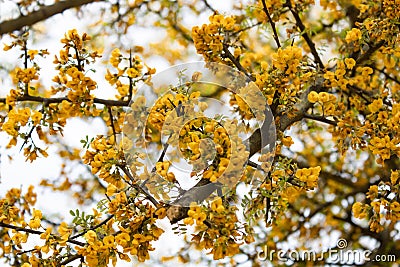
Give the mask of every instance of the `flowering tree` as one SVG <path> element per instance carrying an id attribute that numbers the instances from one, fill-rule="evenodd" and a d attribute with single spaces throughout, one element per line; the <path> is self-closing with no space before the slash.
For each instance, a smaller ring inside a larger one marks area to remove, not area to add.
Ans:
<path id="1" fill-rule="evenodd" d="M 400 258 L 399 225 L 400 213 L 399 194 L 400 138 L 398 129 L 400 117 L 399 35 L 400 3 L 391 0 L 313 1 L 268 0 L 235 2 L 229 12 L 221 12 L 208 0 L 178 1 L 97 1 L 81 0 L 59 1 L 13 0 L 16 16 L 0 20 L 0 33 L 4 40 L 3 52 L 15 57 L 14 66 L 0 64 L 9 73 L 2 78 L 0 105 L 1 131 L 7 134 L 6 150 L 19 146 L 28 162 L 48 156 L 47 148 L 55 146 L 63 161 L 60 175 L 55 181 L 43 180 L 41 186 L 70 195 L 77 201 L 66 221 L 59 222 L 36 207 L 36 187 L 9 188 L 0 200 L 0 249 L 3 260 L 11 266 L 104 266 L 122 261 L 191 261 L 195 250 L 200 251 L 201 265 L 218 263 L 260 265 L 268 249 L 316 250 L 320 265 L 333 260 L 323 255 L 326 249 L 345 248 L 371 251 L 370 260 L 379 255 L 392 255 L 391 262 Z M 58 43 L 59 53 L 51 55 L 46 47 L 34 49 L 38 36 L 45 37 L 46 19 L 70 9 L 78 16 L 89 18 L 87 33 L 70 29 Z M 99 117 L 107 128 L 107 133 L 81 140 L 82 148 L 70 147 L 61 137 L 71 118 L 87 120 Z M 158 259 L 151 256 L 154 244 L 167 229 L 160 227 L 161 221 L 170 223 L 177 236 L 184 237 L 179 255 Z M 137 25 L 166 32 L 156 43 L 143 47 L 124 44 L 124 36 Z M 145 63 L 154 55 L 159 55 L 172 65 L 195 59 L 205 62 L 182 65 L 162 73 Z M 52 58 L 57 74 L 50 78 L 42 70 L 45 58 Z M 72 164 L 86 166 L 89 175 L 77 178 L 69 168 Z M 210 19 L 203 24 L 192 27 L 187 20 L 204 14 Z M 347 241 L 345 245 L 325 242 L 330 232 Z M 100 90 L 112 91 L 115 97 L 111 99 L 96 96 Z M 101 80 L 94 74 L 97 69 L 105 71 Z M 83 212 L 84 207 L 92 207 L 92 213 Z M 266 257 L 272 263 L 283 259 Z M 305 259 L 292 259 L 301 265 Z M 212 99 L 221 104 L 218 109 Z M 3 182 L 13 177 L 3 177 Z"/>

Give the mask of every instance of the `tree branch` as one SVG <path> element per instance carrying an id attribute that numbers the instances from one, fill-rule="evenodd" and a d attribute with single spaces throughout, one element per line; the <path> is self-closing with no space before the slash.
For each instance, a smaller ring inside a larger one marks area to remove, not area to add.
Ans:
<path id="1" fill-rule="evenodd" d="M 332 120 L 330 120 L 322 116 L 313 115 L 311 114 L 305 113 L 304 116 L 304 118 L 313 120 L 329 124 L 330 125 L 336 126 L 337 124 L 337 122 Z"/>
<path id="2" fill-rule="evenodd" d="M 65 100 L 66 101 L 71 102 L 71 100 L 66 97 L 50 98 L 46 98 L 38 96 L 24 95 L 22 96 L 17 98 L 16 101 L 21 101 L 19 102 L 26 101 L 45 103 L 49 104 L 52 103 L 60 103 Z M 116 100 L 111 100 L 96 98 L 94 98 L 93 101 L 94 103 L 101 104 L 108 106 L 127 106 L 129 105 L 129 101 Z M 0 103 L 6 103 L 6 98 L 0 98 Z"/>
<path id="3" fill-rule="evenodd" d="M 13 229 L 17 231 L 29 233 L 33 234 L 40 235 L 45 232 L 36 230 L 30 229 L 25 228 L 12 225 L 1 222 L 0 221 L 0 226 L 6 228 Z M 67 242 L 81 246 L 85 246 L 85 243 L 71 239 L 70 237 L 67 241 Z"/>
<path id="4" fill-rule="evenodd" d="M 121 170 L 124 172 L 133 183 L 132 182 L 132 187 L 134 188 L 139 192 L 143 193 L 149 201 L 153 203 L 156 207 L 160 204 L 158 202 L 145 188 L 147 187 L 142 187 L 138 184 L 135 181 L 135 180 L 132 175 L 129 171 L 126 166 L 120 165 Z"/>
<path id="5" fill-rule="evenodd" d="M 310 49 L 313 56 L 316 61 L 317 65 L 321 68 L 319 69 L 323 69 L 325 68 L 323 63 L 320 57 L 319 56 L 314 43 L 306 31 L 306 28 L 301 19 L 299 15 L 293 8 L 290 0 L 286 1 L 286 2 L 292 14 L 296 21 L 296 25 L 299 27 L 301 36 L 303 37 Z"/>
<path id="6" fill-rule="evenodd" d="M 265 13 L 272 28 L 273 32 L 273 36 L 277 45 L 278 48 L 281 47 L 281 46 L 277 32 L 276 28 L 275 23 L 272 19 L 269 13 L 268 9 L 266 5 L 265 0 L 262 0 L 263 9 Z"/>
<path id="7" fill-rule="evenodd" d="M 15 19 L 8 20 L 0 23 L 0 36 L 6 33 L 10 33 L 14 31 L 18 30 L 25 26 L 30 26 L 38 22 L 45 20 L 54 15 L 61 13 L 66 10 L 72 8 L 79 7 L 86 4 L 99 1 L 104 1 L 102 0 L 69 0 L 65 1 L 57 2 L 52 5 L 42 7 L 38 10 L 31 13 L 25 16 L 21 16 Z"/>

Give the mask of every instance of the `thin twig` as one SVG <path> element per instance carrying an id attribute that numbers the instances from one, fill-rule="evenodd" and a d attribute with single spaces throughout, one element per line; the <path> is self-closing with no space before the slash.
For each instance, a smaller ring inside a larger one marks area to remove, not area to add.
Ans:
<path id="1" fill-rule="evenodd" d="M 84 257 L 82 255 L 76 254 L 74 255 L 73 255 L 69 257 L 65 260 L 59 264 L 59 266 L 63 266 L 69 263 L 78 259 L 83 259 Z"/>
<path id="2" fill-rule="evenodd" d="M 225 44 L 223 44 L 223 50 L 225 54 L 231 61 L 236 67 L 239 70 L 244 73 L 247 77 L 253 81 L 256 79 L 250 74 L 247 71 L 234 56 L 229 50 L 227 45 Z"/>
<path id="3" fill-rule="evenodd" d="M 306 28 L 301 19 L 299 15 L 293 8 L 290 0 L 288 0 L 286 3 L 296 21 L 296 25 L 299 27 L 301 36 L 303 37 L 310 49 L 313 56 L 317 63 L 321 70 L 325 68 L 323 63 L 320 57 L 319 56 L 314 43 L 306 31 Z"/>
<path id="4" fill-rule="evenodd" d="M 116 139 L 117 137 L 115 128 L 114 123 L 114 121 L 112 113 L 111 107 L 108 107 L 108 111 L 110 118 L 110 126 L 111 126 L 114 138 L 114 143 L 116 143 L 117 139 Z"/>
<path id="5" fill-rule="evenodd" d="M 3 227 L 16 230 L 17 231 L 29 233 L 33 234 L 40 235 L 44 233 L 45 232 L 41 231 L 30 229 L 25 228 L 12 225 L 1 222 L 0 221 L 0 226 Z M 67 241 L 67 242 L 81 246 L 85 246 L 85 243 L 71 239 L 70 237 Z"/>
<path id="6" fill-rule="evenodd" d="M 82 232 L 71 237 L 70 238 L 70 239 L 74 239 L 78 237 L 82 236 L 90 230 L 94 230 L 100 227 L 105 224 L 109 221 L 114 217 L 114 215 L 110 215 L 110 216 L 105 219 L 105 220 L 98 224 Z"/>
<path id="7" fill-rule="evenodd" d="M 329 124 L 335 126 L 337 126 L 337 122 L 332 120 L 330 120 L 322 116 L 313 115 L 308 113 L 305 113 L 304 116 L 304 118 L 313 120 Z"/>
<path id="8" fill-rule="evenodd" d="M 278 48 L 281 47 L 281 46 L 278 35 L 276 28 L 275 22 L 272 19 L 269 13 L 268 9 L 266 5 L 265 0 L 262 0 L 263 9 L 265 13 L 272 28 L 273 32 L 273 36 L 275 40 L 276 44 Z"/>
<path id="9" fill-rule="evenodd" d="M 20 102 L 27 101 L 43 103 L 44 102 L 48 104 L 55 103 L 60 103 L 63 101 L 73 102 L 71 100 L 66 97 L 61 97 L 47 98 L 38 96 L 24 95 L 23 96 L 17 97 L 16 101 Z M 106 105 L 107 106 L 128 106 L 130 101 L 114 100 L 103 99 L 97 98 L 93 98 L 93 103 Z M 6 98 L 0 98 L 0 103 L 6 103 Z"/>
<path id="10" fill-rule="evenodd" d="M 159 204 L 157 200 L 148 192 L 143 188 L 135 182 L 135 180 L 132 175 L 129 171 L 126 166 L 119 166 L 121 170 L 125 173 L 132 182 L 132 187 L 133 187 L 138 191 L 144 194 L 148 200 L 154 204 L 156 206 L 160 205 Z"/>

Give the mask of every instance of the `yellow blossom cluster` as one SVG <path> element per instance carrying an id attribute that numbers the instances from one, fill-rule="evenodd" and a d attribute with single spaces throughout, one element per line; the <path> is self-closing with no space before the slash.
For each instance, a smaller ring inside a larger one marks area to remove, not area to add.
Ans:
<path id="1" fill-rule="evenodd" d="M 117 260 L 116 256 L 123 260 L 131 262 L 129 255 L 138 257 L 139 263 L 149 259 L 149 251 L 153 250 L 151 242 L 157 240 L 164 231 L 155 225 L 155 220 L 164 218 L 166 214 L 165 208 L 160 208 L 156 210 L 149 203 L 145 204 L 140 201 L 128 204 L 126 196 L 124 192 L 119 192 L 109 205 L 109 212 L 116 216 L 104 227 L 111 227 L 112 223 L 116 222 L 125 222 L 123 227 L 118 225 L 119 231 L 113 234 L 103 236 L 101 231 L 90 230 L 86 232 L 84 236 L 87 242 L 86 246 L 81 248 L 77 247 L 78 253 L 85 257 L 85 262 L 90 266 L 106 266 L 111 259 L 114 264 Z"/>
<path id="2" fill-rule="evenodd" d="M 353 216 L 359 219 L 369 219 L 369 224 L 371 231 L 380 232 L 385 229 L 382 223 L 383 220 L 388 220 L 393 222 L 397 222 L 400 218 L 400 204 L 398 201 L 394 200 L 389 201 L 383 198 L 378 195 L 379 191 L 384 190 L 379 188 L 377 185 L 372 185 L 369 189 L 367 196 L 371 201 L 370 204 L 366 204 L 359 202 L 354 203 L 352 207 Z"/>
<path id="3" fill-rule="evenodd" d="M 218 56 L 223 50 L 224 36 L 228 33 L 237 31 L 239 28 L 239 26 L 235 24 L 235 20 L 234 17 L 225 17 L 220 14 L 216 14 L 209 17 L 210 24 L 204 24 L 200 27 L 196 26 L 192 28 L 192 35 L 195 47 L 198 53 L 199 54 L 203 55 L 206 61 L 213 61 L 218 60 Z"/>
<path id="4" fill-rule="evenodd" d="M 302 182 L 304 182 L 307 189 L 312 189 L 318 186 L 318 177 L 322 167 L 318 166 L 316 167 L 315 167 L 299 169 L 296 171 L 295 176 L 297 178 Z"/>
<path id="5" fill-rule="evenodd" d="M 336 96 L 332 94 L 325 92 L 320 92 L 318 93 L 314 91 L 311 91 L 308 95 L 308 101 L 311 103 L 315 103 L 317 102 L 323 105 L 323 114 L 327 116 L 333 115 L 335 114 L 336 106 Z"/>
<path id="6" fill-rule="evenodd" d="M 38 229 L 40 226 L 41 221 L 42 217 L 42 212 L 39 210 L 34 209 L 33 212 L 33 219 L 32 217 L 29 223 L 29 226 L 33 229 Z"/>
<path id="7" fill-rule="evenodd" d="M 202 140 L 208 138 L 214 143 L 214 148 L 216 154 L 212 164 L 203 172 L 203 178 L 208 179 L 212 182 L 216 182 L 218 178 L 225 172 L 230 162 L 229 158 L 231 157 L 231 139 L 225 128 L 216 121 L 203 117 L 199 117 L 185 124 L 181 131 L 180 130 L 179 146 L 184 156 L 193 161 L 200 159 L 203 161 L 211 160 L 213 158 L 209 158 L 214 154 L 208 152 L 209 148 L 206 145 L 202 146 Z M 198 170 L 200 166 L 204 166 L 205 162 L 196 162 Z"/>
<path id="8" fill-rule="evenodd" d="M 18 84 L 18 82 L 22 82 L 25 84 L 29 84 L 30 82 L 34 80 L 38 80 L 39 76 L 37 72 L 37 69 L 34 67 L 23 69 L 22 69 L 18 67 L 13 71 L 13 80 L 15 84 Z"/>
<path id="9" fill-rule="evenodd" d="M 164 161 L 162 162 L 157 162 L 156 165 L 156 169 L 157 173 L 163 177 L 165 179 L 170 182 L 174 182 L 176 181 L 175 176 L 173 172 L 168 172 L 168 170 L 171 164 L 172 163 L 168 161 Z"/>
<path id="10" fill-rule="evenodd" d="M 369 103 L 368 108 L 371 113 L 375 113 L 379 111 L 383 106 L 383 100 L 380 98 L 375 100 L 370 104 Z"/>
<path id="11" fill-rule="evenodd" d="M 148 117 L 148 122 L 156 129 L 160 131 L 162 128 L 166 119 L 170 113 L 182 104 L 186 102 L 190 99 L 198 98 L 200 92 L 194 92 L 189 97 L 181 93 L 175 94 L 168 93 L 159 98 L 152 108 Z M 182 114 L 177 114 L 180 115 Z"/>
<path id="12" fill-rule="evenodd" d="M 347 43 L 356 42 L 358 42 L 362 37 L 362 33 L 359 28 L 354 28 L 347 32 L 345 39 Z"/>
<path id="13" fill-rule="evenodd" d="M 326 92 L 322 92 L 318 93 L 314 91 L 311 91 L 308 95 L 308 100 L 310 103 L 314 103 L 318 102 L 325 103 L 336 100 L 336 97 L 332 94 Z"/>
<path id="14" fill-rule="evenodd" d="M 76 29 L 68 31 L 68 32 L 61 41 L 64 45 L 64 49 L 60 51 L 59 57 L 55 56 L 53 63 L 57 65 L 56 69 L 59 69 L 59 74 L 52 79 L 57 85 L 52 87 L 52 94 L 54 94 L 68 90 L 67 98 L 75 103 L 78 102 L 90 102 L 93 98 L 91 91 L 97 88 L 97 83 L 88 76 L 88 72 L 85 72 L 85 64 L 95 62 L 96 58 L 100 56 L 97 51 L 90 53 L 88 49 L 85 46 L 87 42 L 92 38 L 85 33 L 79 35 Z"/>
<path id="15" fill-rule="evenodd" d="M 139 56 L 130 54 L 129 57 L 124 56 L 120 49 L 116 48 L 111 52 L 111 55 L 109 61 L 112 66 L 118 71 L 113 74 L 108 68 L 105 77 L 108 83 L 116 88 L 119 94 L 115 96 L 119 99 L 122 99 L 130 94 L 132 94 L 135 89 L 134 86 L 138 80 L 143 79 L 142 75 L 143 73 L 143 63 Z M 151 75 L 155 73 L 155 69 L 153 68 L 147 67 L 147 71 L 144 75 Z M 123 82 L 121 78 L 127 79 L 127 82 Z M 125 62 L 128 64 L 121 64 Z"/>
<path id="16" fill-rule="evenodd" d="M 272 55 L 272 60 L 273 66 L 291 77 L 295 76 L 298 72 L 298 69 L 300 66 L 302 58 L 302 49 L 296 46 L 289 46 L 283 49 L 279 48 L 277 52 Z"/>
<path id="17" fill-rule="evenodd" d="M 259 119 L 264 115 L 265 107 L 267 102 L 263 93 L 261 90 L 263 90 L 261 86 L 263 85 L 265 81 L 260 82 L 262 83 L 252 82 L 246 86 L 241 88 L 235 93 L 231 94 L 231 98 L 229 104 L 234 107 L 235 111 L 238 112 L 242 119 L 246 120 L 250 120 L 254 118 Z"/>
<path id="18" fill-rule="evenodd" d="M 368 209 L 365 204 L 359 203 L 361 202 L 357 202 L 353 204 L 352 209 L 353 215 L 357 218 L 361 219 L 366 218 L 366 217 L 368 213 Z"/>
<path id="19" fill-rule="evenodd" d="M 207 216 L 207 215 L 205 211 L 202 207 L 195 202 L 192 202 L 190 205 L 190 210 L 189 208 L 188 215 L 190 217 L 185 218 L 183 222 L 186 224 L 191 225 L 195 222 L 196 222 L 196 225 L 203 225 L 204 220 L 206 220 Z"/>
<path id="20" fill-rule="evenodd" d="M 192 225 L 196 219 L 196 228 L 200 231 L 193 236 L 192 241 L 197 245 L 199 249 L 208 249 L 212 248 L 211 252 L 215 260 L 235 255 L 238 252 L 240 244 L 244 244 L 238 242 L 238 238 L 245 238 L 238 232 L 236 224 L 238 220 L 235 212 L 237 208 L 233 207 L 225 208 L 221 198 L 218 197 L 210 203 L 209 209 L 202 208 L 193 202 L 187 215 L 190 216 L 184 220 L 184 224 Z M 209 220 L 207 224 L 204 223 L 205 219 Z"/>
<path id="21" fill-rule="evenodd" d="M 21 209 L 18 207 L 18 203 L 21 197 L 23 197 L 21 193 L 21 189 L 16 188 L 12 188 L 8 190 L 4 198 L 0 199 L 0 222 L 9 223 L 19 223 L 21 219 L 20 215 Z M 27 197 L 26 201 L 31 205 L 35 204 L 36 200 L 36 196 L 33 192 L 33 186 L 30 186 L 28 190 Z"/>
<path id="22" fill-rule="evenodd" d="M 358 77 L 352 77 L 350 78 L 346 76 L 347 72 L 351 70 L 355 67 L 356 63 L 356 61 L 352 58 L 346 58 L 343 60 L 338 60 L 336 65 L 336 69 L 333 73 L 333 71 L 326 71 L 324 75 L 324 77 L 328 83 L 330 87 L 339 87 L 341 90 L 346 91 L 348 85 L 358 84 L 360 78 Z M 362 79 L 368 78 L 368 74 L 367 76 Z M 365 74 L 364 71 L 363 74 Z"/>
<path id="23" fill-rule="evenodd" d="M 383 137 L 378 137 L 376 136 L 371 139 L 369 144 L 369 148 L 372 152 L 373 154 L 381 156 L 378 162 L 381 163 L 385 160 L 390 158 L 393 152 L 394 153 L 399 155 L 400 153 L 400 147 L 399 149 L 398 145 L 400 142 L 399 138 L 396 138 L 392 139 L 387 135 Z"/>
<path id="24" fill-rule="evenodd" d="M 114 147 L 113 141 L 109 140 L 102 136 L 97 136 L 91 143 L 91 150 L 87 150 L 83 158 L 84 163 L 90 165 L 92 168 L 92 173 L 97 175 L 105 181 L 114 185 L 118 188 L 122 188 L 125 184 L 120 175 L 117 171 L 111 172 L 111 168 L 116 165 L 123 156 L 122 152 Z"/>

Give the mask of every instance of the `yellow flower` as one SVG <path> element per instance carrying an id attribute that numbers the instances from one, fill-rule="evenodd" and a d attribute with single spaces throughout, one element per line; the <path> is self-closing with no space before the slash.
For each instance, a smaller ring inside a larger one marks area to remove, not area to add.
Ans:
<path id="1" fill-rule="evenodd" d="M 33 111 L 33 114 L 31 116 L 32 122 L 33 120 L 34 125 L 37 125 L 40 121 L 42 119 L 43 115 L 42 113 L 37 111 Z"/>
<path id="2" fill-rule="evenodd" d="M 219 197 L 217 198 L 211 203 L 211 207 L 212 211 L 214 211 L 218 213 L 220 213 L 224 211 L 224 208 L 222 204 L 222 199 Z"/>
<path id="3" fill-rule="evenodd" d="M 184 219 L 183 222 L 184 224 L 189 225 L 193 225 L 194 221 L 192 217 L 188 217 Z"/>
<path id="4" fill-rule="evenodd" d="M 381 99 L 377 99 L 376 101 L 375 99 L 372 103 L 368 105 L 368 109 L 369 109 L 371 113 L 375 113 L 378 112 L 383 105 L 383 100 Z"/>
<path id="5" fill-rule="evenodd" d="M 349 69 L 353 69 L 354 65 L 355 67 L 356 61 L 352 58 L 346 58 L 345 61 L 346 67 Z"/>
<path id="6" fill-rule="evenodd" d="M 68 228 L 68 226 L 66 222 L 62 222 L 59 227 L 58 230 L 59 234 L 63 236 L 63 235 L 68 234 L 69 234 L 73 231 L 72 230 Z"/>
<path id="7" fill-rule="evenodd" d="M 400 205 L 397 201 L 393 201 L 395 202 L 390 203 L 390 210 L 393 212 L 400 212 Z"/>
<path id="8" fill-rule="evenodd" d="M 324 103 L 329 101 L 330 100 L 329 93 L 325 92 L 320 92 L 318 95 L 318 100 Z"/>
<path id="9" fill-rule="evenodd" d="M 291 137 L 290 136 L 286 136 L 281 139 L 283 140 L 281 140 L 283 145 L 287 147 L 290 147 L 293 143 L 294 145 L 294 143 Z"/>
<path id="10" fill-rule="evenodd" d="M 89 244 L 93 244 L 97 239 L 97 235 L 93 230 L 89 230 L 88 232 L 84 234 L 84 238 L 88 241 Z"/>
<path id="11" fill-rule="evenodd" d="M 130 237 L 128 233 L 121 233 L 117 235 L 115 239 L 116 242 L 123 247 L 127 247 L 128 245 L 129 240 L 130 242 Z"/>
<path id="12" fill-rule="evenodd" d="M 103 242 L 105 247 L 108 248 L 113 248 L 114 246 L 114 236 L 111 235 L 109 236 L 104 237 Z"/>
<path id="13" fill-rule="evenodd" d="M 315 91 L 311 91 L 308 95 L 308 100 L 310 103 L 314 103 L 318 101 L 318 93 Z"/>
<path id="14" fill-rule="evenodd" d="M 397 171 L 392 171 L 391 176 L 391 183 L 392 185 L 396 185 L 396 183 L 398 180 L 399 176 L 399 172 Z"/>
<path id="15" fill-rule="evenodd" d="M 166 214 L 166 210 L 165 208 L 162 208 L 158 209 L 155 213 L 155 214 L 159 219 L 161 219 L 165 218 Z"/>
<path id="16" fill-rule="evenodd" d="M 29 223 L 29 226 L 33 229 L 38 229 L 40 227 L 41 221 L 39 218 L 32 218 Z"/>
<path id="17" fill-rule="evenodd" d="M 364 209 L 364 205 L 362 203 L 358 202 L 357 202 L 353 204 L 352 209 L 352 210 L 354 217 L 361 219 L 365 218 L 366 217 L 366 213 Z"/>
<path id="18" fill-rule="evenodd" d="M 127 75 L 131 78 L 135 78 L 139 76 L 139 72 L 135 69 L 133 68 L 129 68 L 127 71 Z"/>
<path id="19" fill-rule="evenodd" d="M 360 30 L 356 28 L 354 28 L 348 32 L 347 33 L 345 39 L 347 43 L 349 43 L 351 42 L 360 40 L 362 36 L 362 34 Z"/>
<path id="20" fill-rule="evenodd" d="M 43 239 L 48 240 L 51 234 L 52 228 L 50 227 L 48 228 L 47 228 L 45 232 L 40 235 L 40 238 Z"/>

